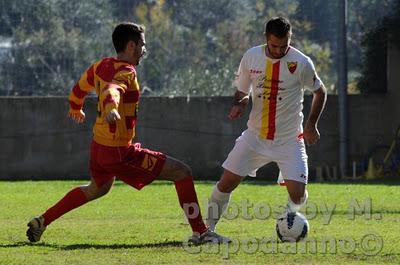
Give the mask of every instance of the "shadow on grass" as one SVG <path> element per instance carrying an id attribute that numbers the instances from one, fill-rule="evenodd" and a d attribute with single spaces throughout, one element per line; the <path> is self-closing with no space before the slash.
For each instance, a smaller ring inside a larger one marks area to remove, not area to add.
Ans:
<path id="1" fill-rule="evenodd" d="M 182 246 L 182 242 L 178 241 L 168 241 L 164 242 L 156 243 L 134 244 L 81 244 L 75 244 L 64 246 L 60 246 L 60 249 L 65 250 L 87 249 L 120 249 L 141 248 L 153 248 L 174 247 L 180 247 Z"/>
<path id="2" fill-rule="evenodd" d="M 2 244 L 1 243 L 0 248 L 10 248 L 27 247 L 33 247 L 31 246 L 44 247 L 55 248 L 59 248 L 59 246 L 53 244 L 43 243 L 45 242 L 37 243 L 32 243 L 24 241 L 20 241 L 22 242 L 16 242 L 12 244 Z"/>
<path id="3" fill-rule="evenodd" d="M 3 248 L 9 248 L 30 247 L 43 247 L 56 249 L 61 250 L 67 250 L 90 249 L 120 249 L 143 248 L 152 248 L 175 247 L 182 247 L 182 241 L 167 241 L 165 242 L 155 243 L 133 244 L 81 244 L 61 245 L 42 242 L 40 243 L 18 242 L 11 244 L 0 245 L 0 249 Z"/>

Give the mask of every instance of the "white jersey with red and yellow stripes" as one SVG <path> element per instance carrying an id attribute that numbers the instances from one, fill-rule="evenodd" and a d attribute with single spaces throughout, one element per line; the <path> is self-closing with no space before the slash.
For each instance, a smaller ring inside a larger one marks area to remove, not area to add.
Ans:
<path id="1" fill-rule="evenodd" d="M 288 53 L 279 59 L 274 59 L 267 57 L 265 51 L 267 45 L 261 45 L 248 49 L 242 59 L 236 76 L 235 83 L 238 90 L 247 94 L 251 92 L 252 98 L 252 108 L 247 125 L 250 130 L 261 138 L 274 141 L 276 143 L 283 143 L 295 139 L 301 135 L 303 131 L 302 123 L 303 121 L 303 101 L 304 89 L 308 89 L 314 91 L 318 89 L 323 85 L 315 70 L 315 68 L 311 59 L 293 47 L 289 47 Z"/>

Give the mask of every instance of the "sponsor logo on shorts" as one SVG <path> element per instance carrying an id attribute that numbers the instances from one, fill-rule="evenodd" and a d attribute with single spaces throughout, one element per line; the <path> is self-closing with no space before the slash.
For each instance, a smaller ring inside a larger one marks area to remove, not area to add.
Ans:
<path id="1" fill-rule="evenodd" d="M 151 171 L 153 170 L 156 164 L 157 160 L 155 157 L 147 154 L 145 154 L 145 156 L 141 165 L 142 168 L 146 170 Z"/>

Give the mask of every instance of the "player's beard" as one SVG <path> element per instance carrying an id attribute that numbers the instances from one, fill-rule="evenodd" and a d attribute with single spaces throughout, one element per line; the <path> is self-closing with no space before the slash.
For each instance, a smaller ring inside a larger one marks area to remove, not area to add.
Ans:
<path id="1" fill-rule="evenodd" d="M 146 57 L 147 59 L 148 53 L 146 50 L 145 52 L 144 52 L 138 57 L 138 61 L 137 65 L 139 65 L 141 61 L 145 59 Z"/>
<path id="2" fill-rule="evenodd" d="M 278 59 L 282 58 L 285 54 L 286 53 L 281 53 L 277 54 L 270 51 L 269 47 L 267 46 L 268 51 L 269 55 L 273 58 L 271 59 Z"/>

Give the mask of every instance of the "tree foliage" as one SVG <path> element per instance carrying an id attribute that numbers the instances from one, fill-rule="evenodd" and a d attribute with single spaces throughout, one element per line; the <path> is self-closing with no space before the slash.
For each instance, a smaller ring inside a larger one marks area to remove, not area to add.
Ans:
<path id="1" fill-rule="evenodd" d="M 389 43 L 395 45 L 400 49 L 400 0 L 398 0 L 392 4 L 392 12 L 381 19 L 376 26 L 372 26 L 363 37 L 362 46 L 364 47 L 363 62 L 361 69 L 361 74 L 358 80 L 358 86 L 363 93 L 385 93 L 387 90 L 386 70 L 387 62 L 387 51 Z"/>
<path id="2" fill-rule="evenodd" d="M 147 30 L 148 57 L 139 68 L 139 79 L 145 94 L 169 96 L 188 95 L 216 96 L 221 95 L 231 95 L 233 91 L 232 81 L 242 55 L 248 48 L 265 42 L 263 34 L 265 21 L 274 16 L 281 15 L 289 17 L 293 25 L 293 45 L 301 50 L 313 59 L 319 74 L 328 88 L 334 90 L 336 70 L 333 63 L 336 59 L 337 33 L 337 2 L 320 0 L 155 0 L 90 0 L 86 1 L 70 0 L 18 0 L 14 1 L 0 0 L 0 80 L 3 84 L 0 95 L 65 95 L 84 69 L 103 56 L 114 55 L 110 36 L 114 25 L 121 20 L 131 20 L 144 24 Z M 348 51 L 350 72 L 359 72 L 360 67 L 367 67 L 368 63 L 359 64 L 362 53 L 360 46 L 362 38 L 376 39 L 364 34 L 376 26 L 376 17 L 384 17 L 397 0 L 355 0 L 348 2 Z M 11 49 L 2 49 L 1 43 L 4 37 L 12 41 Z M 374 61 L 376 53 L 370 56 L 366 47 L 368 60 Z M 366 68 L 362 68 L 365 76 L 371 75 Z M 360 87 L 366 86 L 361 80 Z M 397 32 L 392 36 L 400 36 Z"/>
<path id="3" fill-rule="evenodd" d="M 135 9 L 135 18 L 147 26 L 147 35 L 150 54 L 143 67 L 142 82 L 151 94 L 171 96 L 184 95 L 199 95 L 206 96 L 231 95 L 233 91 L 232 82 L 242 55 L 248 48 L 265 42 L 263 33 L 266 20 L 274 16 L 281 15 L 289 17 L 299 37 L 295 39 L 295 43 L 311 52 L 311 56 L 324 64 L 319 70 L 328 71 L 331 63 L 329 45 L 324 44 L 318 45 L 311 43 L 306 37 L 308 22 L 296 20 L 295 16 L 298 6 L 297 1 L 280 0 L 270 1 L 246 0 L 206 0 L 202 1 L 190 0 L 162 0 L 158 1 L 143 2 Z"/>
<path id="4" fill-rule="evenodd" d="M 112 18 L 110 13 L 103 11 L 112 8 L 107 0 L 101 0 L 94 2 L 72 0 L 39 0 L 35 1 L 23 0 L 16 1 L 1 1 L 2 10 L 1 23 L 5 25 L 3 32 L 12 36 L 11 58 L 3 62 L 1 67 L 4 71 L 1 94 L 6 95 L 58 95 L 68 93 L 74 82 L 78 79 L 81 72 L 98 57 L 110 51 L 110 35 L 112 28 Z"/>

